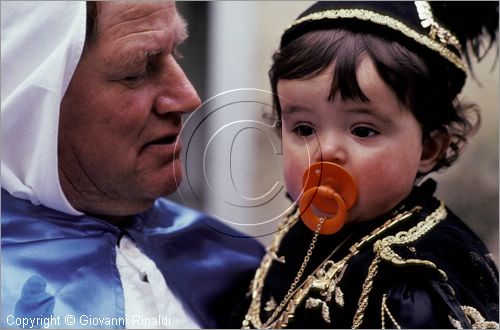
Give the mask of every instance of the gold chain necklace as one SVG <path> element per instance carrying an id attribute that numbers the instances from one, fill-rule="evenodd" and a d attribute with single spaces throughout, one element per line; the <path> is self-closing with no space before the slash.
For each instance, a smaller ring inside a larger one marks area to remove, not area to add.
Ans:
<path id="1" fill-rule="evenodd" d="M 277 258 L 276 254 L 282 239 L 299 218 L 300 214 L 299 209 L 297 212 L 281 224 L 274 239 L 261 263 L 261 265 L 256 272 L 252 285 L 252 300 L 248 311 L 242 323 L 242 329 L 250 329 L 251 325 L 258 328 L 275 328 L 274 325 L 278 324 L 286 326 L 288 319 L 288 315 L 282 316 L 276 320 L 277 315 L 287 306 L 287 312 L 293 315 L 293 312 L 298 304 L 305 296 L 308 290 L 303 290 L 303 292 L 299 292 L 295 288 L 300 280 L 309 261 L 316 243 L 322 225 L 325 219 L 321 218 L 310 244 L 308 250 L 299 270 L 286 295 L 270 317 L 264 323 L 260 319 L 260 312 L 262 293 L 265 279 L 272 263 Z M 398 214 L 389 220 L 356 243 L 349 249 L 350 253 L 337 263 L 335 268 L 342 274 L 348 260 L 358 253 L 361 247 L 372 240 L 383 232 L 405 219 L 409 218 L 413 213 L 417 212 L 421 209 L 418 205 L 411 210 Z M 323 262 L 318 269 L 330 259 L 330 258 L 349 237 L 343 243 L 342 241 Z M 291 299 L 293 296 L 298 294 L 300 299 Z M 305 280 L 302 285 L 306 283 L 311 281 Z M 312 280 L 311 275 L 307 278 Z"/>
<path id="2" fill-rule="evenodd" d="M 318 235 L 325 220 L 325 218 L 321 217 L 316 229 L 313 237 L 310 244 L 300 268 L 284 298 L 275 310 L 269 319 L 269 320 L 273 320 L 281 311 L 285 306 L 290 297 L 294 294 L 295 288 L 300 280 L 307 265 L 309 261 L 316 244 Z"/>

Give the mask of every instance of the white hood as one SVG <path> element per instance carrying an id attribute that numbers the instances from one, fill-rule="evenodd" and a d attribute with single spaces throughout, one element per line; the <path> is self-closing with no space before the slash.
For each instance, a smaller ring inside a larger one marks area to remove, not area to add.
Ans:
<path id="1" fill-rule="evenodd" d="M 50 1 L 46 2 L 2 1 L 1 6 L 1 167 L 1 187 L 17 198 L 29 200 L 34 204 L 41 204 L 68 214 L 77 215 L 81 214 L 72 207 L 62 192 L 58 174 L 57 144 L 60 104 L 80 58 L 84 44 L 86 27 L 86 4 L 82 1 Z"/>

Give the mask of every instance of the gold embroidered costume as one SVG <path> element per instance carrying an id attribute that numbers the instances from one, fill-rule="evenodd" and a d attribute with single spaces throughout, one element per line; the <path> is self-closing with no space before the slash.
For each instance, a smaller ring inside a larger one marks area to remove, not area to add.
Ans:
<path id="1" fill-rule="evenodd" d="M 303 225 L 298 212 L 283 221 L 259 268 L 251 285 L 249 306 L 242 324 L 242 328 L 301 328 L 308 327 L 351 328 L 468 328 L 475 327 L 498 328 L 498 272 L 481 241 L 455 216 L 446 209 L 445 205 L 432 197 L 433 181 L 420 188 L 416 188 L 406 203 L 391 214 L 367 223 L 347 226 L 333 237 L 315 235 Z"/>

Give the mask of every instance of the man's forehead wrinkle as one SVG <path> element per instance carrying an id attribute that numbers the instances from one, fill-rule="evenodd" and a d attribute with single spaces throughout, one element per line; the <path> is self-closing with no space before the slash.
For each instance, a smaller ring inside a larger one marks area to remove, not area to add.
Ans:
<path id="1" fill-rule="evenodd" d="M 122 6 L 126 6 L 128 8 L 116 11 L 114 15 L 109 18 L 110 22 L 127 20 L 125 21 L 133 20 L 150 16 L 152 14 L 166 11 L 168 15 L 168 13 L 175 11 L 175 6 L 170 6 L 161 8 L 157 7 L 147 7 L 143 6 L 148 2 L 142 2 L 136 3 L 132 2 L 130 3 L 126 2 L 119 2 L 118 5 Z"/>
<path id="2" fill-rule="evenodd" d="M 164 43 L 160 40 L 164 39 L 163 34 L 164 30 L 160 29 L 150 30 L 152 29 L 144 29 L 146 30 L 142 30 L 136 31 L 132 33 L 128 33 L 115 40 L 119 41 L 123 41 L 130 38 L 133 41 L 137 41 L 136 36 L 139 35 L 150 40 L 154 40 L 157 44 L 161 44 L 163 46 Z"/>
<path id="3" fill-rule="evenodd" d="M 143 29 L 148 31 L 159 30 L 166 27 L 170 28 L 174 21 L 174 17 L 173 8 L 163 8 L 159 10 L 148 10 L 146 13 L 141 6 L 135 5 L 117 13 L 110 17 L 106 26 L 104 26 L 100 32 L 111 31 L 120 35 L 124 35 L 132 33 L 142 32 L 140 31 L 133 31 L 139 29 L 144 25 Z"/>
<path id="4" fill-rule="evenodd" d="M 175 6 L 160 7 L 156 6 L 151 6 L 144 8 L 135 4 L 125 4 L 117 8 L 107 8 L 109 10 L 103 17 L 103 21 L 107 22 L 105 28 L 107 33 L 102 33 L 106 39 L 107 46 L 116 49 L 113 53 L 117 55 L 119 60 L 114 63 L 110 57 L 107 66 L 112 67 L 125 67 L 141 63 L 147 58 L 154 54 L 166 52 L 171 52 L 174 47 L 184 41 L 188 37 L 187 28 L 187 23 L 176 10 Z"/>

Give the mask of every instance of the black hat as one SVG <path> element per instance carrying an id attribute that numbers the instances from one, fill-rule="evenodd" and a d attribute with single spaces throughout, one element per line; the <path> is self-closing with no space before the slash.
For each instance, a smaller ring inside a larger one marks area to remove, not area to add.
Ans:
<path id="1" fill-rule="evenodd" d="M 466 71 L 466 63 L 470 64 L 468 49 L 472 48 L 472 52 L 479 60 L 483 42 L 481 35 L 487 35 L 486 51 L 496 42 L 498 27 L 498 2 L 471 2 L 467 3 L 461 2 L 393 1 L 319 1 L 305 11 L 287 28 L 282 36 L 280 47 L 285 47 L 289 42 L 310 31 L 348 25 L 354 27 L 364 26 L 368 27 L 370 32 L 379 34 L 390 33 L 406 43 L 410 43 L 443 60 L 450 65 L 453 76 L 454 84 L 453 89 L 458 93 L 465 83 Z"/>

